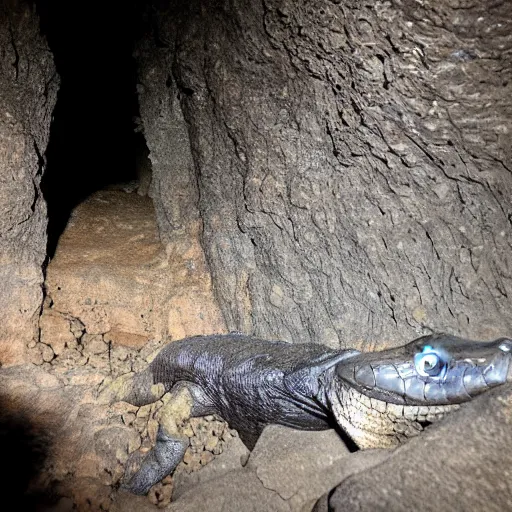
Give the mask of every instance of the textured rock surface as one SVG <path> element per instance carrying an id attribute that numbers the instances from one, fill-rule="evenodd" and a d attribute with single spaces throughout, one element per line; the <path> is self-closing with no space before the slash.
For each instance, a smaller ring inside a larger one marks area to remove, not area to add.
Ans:
<path id="1" fill-rule="evenodd" d="M 366 4 L 356 1 L 283 2 L 238 0 L 230 3 L 164 2 L 160 17 L 153 16 L 153 34 L 139 46 L 141 112 L 157 182 L 154 195 L 163 237 L 172 236 L 183 220 L 198 208 L 204 225 L 202 238 L 215 287 L 229 329 L 298 341 L 321 341 L 337 347 L 365 340 L 366 347 L 404 341 L 425 330 L 444 330 L 472 337 L 493 338 L 511 331 L 511 204 L 512 186 L 510 137 L 512 102 L 510 3 L 470 4 L 463 9 L 449 1 Z M 186 135 L 191 143 L 195 179 L 192 175 Z M 175 186 L 181 199 L 172 201 L 169 190 Z M 188 127 L 187 134 L 182 133 L 181 110 Z M 172 158 L 183 164 L 177 171 Z"/>
<path id="2" fill-rule="evenodd" d="M 110 512 L 154 512 L 160 510 L 158 507 L 148 502 L 147 498 L 133 495 L 134 494 L 124 491 L 120 491 L 117 495 Z"/>
<path id="3" fill-rule="evenodd" d="M 149 340 L 176 339 L 190 335 L 224 331 L 224 323 L 211 293 L 211 282 L 197 238 L 189 237 L 187 244 L 174 245 L 166 252 L 159 239 L 153 206 L 149 198 L 117 191 L 99 191 L 76 208 L 61 238 L 54 258 L 48 267 L 46 286 L 51 309 L 45 311 L 41 320 L 42 342 L 51 346 L 55 354 L 61 354 L 67 341 L 80 340 L 85 342 L 89 353 L 99 354 L 108 350 L 106 343 L 141 348 Z M 88 335 L 82 340 L 83 332 Z"/>
<path id="4" fill-rule="evenodd" d="M 173 500 L 179 499 L 182 495 L 196 486 L 235 470 L 241 469 L 246 463 L 250 453 L 240 439 L 236 437 L 230 443 L 227 449 L 210 463 L 202 468 L 198 471 L 188 473 L 183 471 L 174 477 L 174 482 L 175 488 L 172 496 Z"/>
<path id="5" fill-rule="evenodd" d="M 254 472 L 248 471 L 232 471 L 216 479 L 210 480 L 186 493 L 178 500 L 170 505 L 168 510 L 174 512 L 196 512 L 202 510 L 208 510 L 214 512 L 236 512 L 240 511 L 255 512 L 271 511 L 276 512 L 292 512 L 289 504 L 273 491 L 265 488 Z"/>
<path id="6" fill-rule="evenodd" d="M 335 429 L 318 432 L 302 432 L 279 426 L 270 426 L 265 430 L 251 455 L 247 467 L 254 470 L 264 487 L 275 491 L 279 496 L 287 501 L 291 510 L 311 510 L 318 497 L 348 476 L 357 473 L 375 465 L 389 455 L 386 450 L 368 450 L 351 454 Z"/>
<path id="7" fill-rule="evenodd" d="M 198 485 L 178 497 L 168 510 L 180 511 L 206 510 L 204 503 L 208 503 L 207 509 L 213 512 L 246 510 L 253 511 L 283 511 L 292 512 L 311 511 L 316 502 L 322 495 L 348 476 L 374 466 L 383 460 L 390 453 L 383 450 L 372 450 L 350 454 L 345 445 L 334 430 L 319 432 L 302 432 L 279 426 L 271 426 L 266 428 L 257 443 L 245 467 L 240 467 L 224 474 L 218 473 L 216 478 L 210 478 L 215 474 L 212 470 L 207 478 L 199 481 Z M 196 475 L 200 480 L 202 470 Z"/>
<path id="8" fill-rule="evenodd" d="M 510 442 L 512 422 L 512 386 L 505 389 L 495 390 L 448 416 L 446 420 L 428 429 L 425 434 L 398 449 L 383 463 L 363 474 L 356 475 L 344 481 L 336 490 L 330 500 L 330 509 L 336 512 L 367 511 L 408 511 L 412 510 L 433 511 L 445 510 L 464 511 L 486 510 L 490 512 L 512 510 L 512 448 Z"/>
<path id="9" fill-rule="evenodd" d="M 1 0 L 0 8 L 0 132 L 0 364 L 7 364 L 24 361 L 26 345 L 38 336 L 37 322 L 43 298 L 42 289 L 43 276 L 42 267 L 45 258 L 47 217 L 45 204 L 41 195 L 40 182 L 44 167 L 44 155 L 48 141 L 50 120 L 56 97 L 59 81 L 50 51 L 44 38 L 40 35 L 38 18 L 29 4 L 25 2 Z"/>
<path id="10" fill-rule="evenodd" d="M 7 492 L 14 489 L 25 497 L 23 503 L 41 505 L 50 501 L 48 512 L 57 512 L 63 507 L 75 506 L 73 510 L 88 511 L 109 510 L 113 502 L 124 503 L 122 496 L 118 500 L 116 491 L 123 478 L 130 455 L 139 450 L 143 455 L 154 444 L 158 425 L 154 417 L 162 403 L 137 408 L 124 403 L 115 404 L 112 408 L 96 403 L 96 390 L 99 383 L 113 370 L 118 370 L 115 357 L 100 364 L 99 360 L 85 362 L 78 368 L 67 366 L 60 357 L 41 367 L 30 365 L 19 365 L 0 369 L 1 406 L 0 425 L 0 440 L 5 443 L 4 450 L 11 463 L 0 469 L 0 490 Z M 199 483 L 241 466 L 240 456 L 247 455 L 235 432 L 213 417 L 193 419 L 183 426 L 183 432 L 191 438 L 184 460 L 174 474 L 152 488 L 148 496 L 138 500 L 147 508 L 161 508 L 169 504 L 174 490 L 182 493 Z M 140 353 L 132 360 L 135 366 L 145 364 Z M 193 475 L 204 466 L 206 470 L 199 478 Z M 63 503 L 51 503 L 56 498 L 66 498 Z M 213 468 L 207 467 L 214 460 Z"/>

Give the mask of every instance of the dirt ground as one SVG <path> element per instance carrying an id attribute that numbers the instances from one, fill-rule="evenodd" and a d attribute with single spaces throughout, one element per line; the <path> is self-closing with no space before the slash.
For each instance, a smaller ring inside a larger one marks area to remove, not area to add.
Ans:
<path id="1" fill-rule="evenodd" d="M 33 474 L 27 475 L 26 482 L 36 476 L 31 486 L 33 503 L 40 501 L 41 493 L 50 498 L 61 498 L 57 510 L 108 510 L 132 453 L 148 451 L 154 443 L 158 426 L 154 416 L 162 402 L 139 408 L 122 403 L 109 407 L 96 403 L 97 390 L 104 380 L 144 368 L 165 343 L 191 335 L 226 331 L 212 294 L 210 279 L 198 239 L 198 226 L 190 226 L 188 241 L 182 238 L 173 245 L 164 246 L 160 243 L 151 198 L 121 191 L 100 191 L 78 206 L 72 215 L 55 254 L 47 269 L 46 298 L 40 321 L 40 341 L 29 344 L 31 363 L 2 369 L 2 400 L 10 422 L 29 425 L 30 436 L 20 442 L 34 459 Z M 212 461 L 237 434 L 215 417 L 192 420 L 181 427 L 191 439 L 190 445 L 173 478 L 169 477 L 153 488 L 148 497 L 153 504 L 163 506 L 169 503 L 176 481 Z M 18 453 L 13 445 L 13 458 Z M 31 450 L 34 443 L 41 448 Z"/>

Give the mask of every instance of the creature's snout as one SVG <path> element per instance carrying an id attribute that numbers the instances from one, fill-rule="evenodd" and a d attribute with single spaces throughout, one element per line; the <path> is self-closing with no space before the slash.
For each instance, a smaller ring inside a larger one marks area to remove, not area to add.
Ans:
<path id="1" fill-rule="evenodd" d="M 444 405 L 465 402 L 492 387 L 512 381 L 512 339 L 501 338 L 488 342 L 473 341 L 449 336 L 439 336 L 422 337 L 403 347 L 352 357 L 337 366 L 337 377 L 367 396 L 393 403 L 413 405 Z"/>
<path id="2" fill-rule="evenodd" d="M 503 338 L 499 340 L 499 348 L 502 354 L 502 358 L 506 359 L 508 364 L 508 370 L 506 378 L 506 382 L 512 382 L 512 339 L 507 338 Z"/>

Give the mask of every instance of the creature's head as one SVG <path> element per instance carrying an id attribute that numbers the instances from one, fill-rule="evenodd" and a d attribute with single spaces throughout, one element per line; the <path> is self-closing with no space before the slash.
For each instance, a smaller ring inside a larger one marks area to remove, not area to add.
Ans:
<path id="1" fill-rule="evenodd" d="M 441 417 L 447 412 L 493 387 L 512 380 L 512 339 L 503 338 L 490 342 L 472 341 L 446 335 L 432 335 L 417 339 L 404 346 L 379 352 L 359 354 L 340 362 L 337 366 L 330 397 L 337 420 L 360 447 L 388 446 L 393 445 L 420 432 L 424 426 Z"/>

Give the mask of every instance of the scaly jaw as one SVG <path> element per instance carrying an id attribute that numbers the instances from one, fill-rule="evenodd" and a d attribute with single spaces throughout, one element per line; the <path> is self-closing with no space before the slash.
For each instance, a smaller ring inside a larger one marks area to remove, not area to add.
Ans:
<path id="1" fill-rule="evenodd" d="M 445 414 L 457 409 L 461 405 L 425 406 L 417 406 L 399 405 L 368 397 L 341 380 L 333 379 L 329 393 L 329 399 L 336 421 L 361 449 L 372 448 L 387 448 L 395 446 L 421 433 L 426 426 L 441 419 Z"/>
<path id="2" fill-rule="evenodd" d="M 337 365 L 334 377 L 328 390 L 328 397 L 334 414 L 338 423 L 360 448 L 391 447 L 419 434 L 427 425 L 442 418 L 445 414 L 459 408 L 461 403 L 493 387 L 512 380 L 512 340 L 503 338 L 492 342 L 477 342 L 444 335 L 435 335 L 421 338 L 399 348 L 378 352 L 357 355 Z"/>

